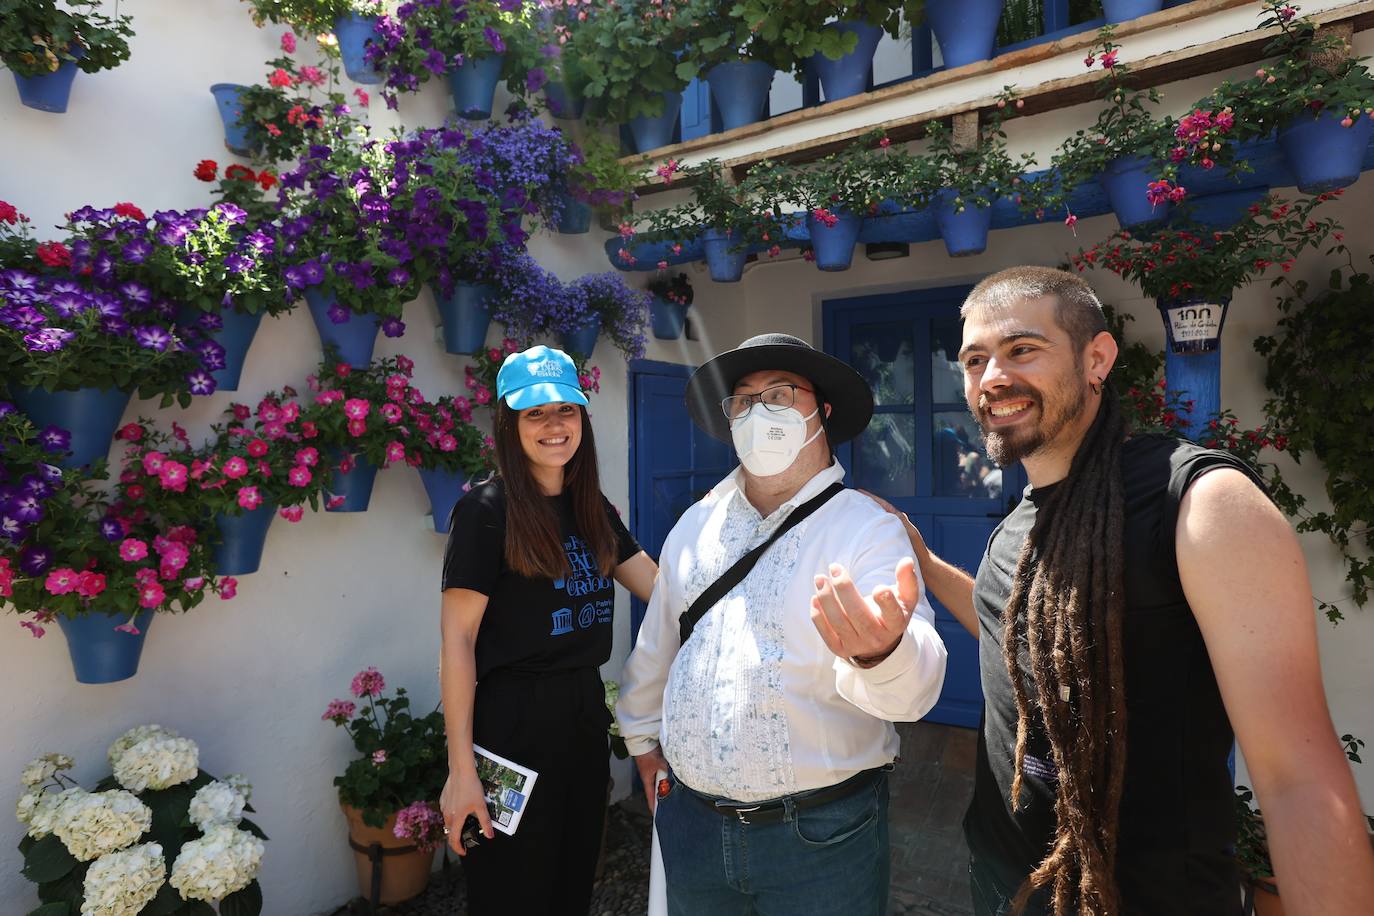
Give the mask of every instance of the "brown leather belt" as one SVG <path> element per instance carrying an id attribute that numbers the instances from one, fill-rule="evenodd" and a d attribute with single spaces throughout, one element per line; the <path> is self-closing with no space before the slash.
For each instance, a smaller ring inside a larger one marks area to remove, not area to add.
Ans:
<path id="1" fill-rule="evenodd" d="M 892 768 L 888 765 L 860 772 L 835 785 L 808 793 L 763 802 L 742 804 L 717 799 L 701 794 L 678 780 L 677 786 L 682 788 L 701 803 L 724 817 L 734 817 L 742 824 L 751 825 L 781 823 L 785 818 L 789 802 L 794 811 L 805 810 L 842 799 L 874 785 Z"/>

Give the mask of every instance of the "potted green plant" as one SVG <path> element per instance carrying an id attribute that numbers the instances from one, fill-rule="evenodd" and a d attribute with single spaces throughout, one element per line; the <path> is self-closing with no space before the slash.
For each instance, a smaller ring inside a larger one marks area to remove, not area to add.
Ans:
<path id="1" fill-rule="evenodd" d="M 1264 139 L 1277 129 L 1279 146 L 1295 176 L 1299 191 L 1313 193 L 1345 186 L 1358 179 L 1365 152 L 1374 133 L 1374 78 L 1362 60 L 1351 56 L 1349 46 L 1338 35 L 1319 29 L 1310 18 L 1296 16 L 1299 7 L 1279 0 L 1265 0 L 1263 27 L 1279 29 L 1278 34 L 1264 49 L 1265 55 L 1274 59 L 1240 82 L 1225 81 L 1213 94 L 1199 104 L 1200 108 L 1242 112 L 1244 117 L 1229 119 L 1223 131 L 1227 149 L 1247 140 Z M 1195 141 L 1181 150 L 1190 160 L 1206 166 L 1217 150 Z"/>
<path id="2" fill-rule="evenodd" d="M 446 76 L 454 98 L 456 112 L 466 119 L 484 119 L 491 115 L 495 88 L 503 78 L 512 95 L 521 96 L 527 91 L 526 76 L 542 62 L 536 45 L 535 4 L 526 0 L 437 0 L 426 3 L 406 3 L 397 8 L 394 16 L 383 14 L 378 22 L 373 44 L 368 48 L 367 58 L 385 77 L 387 102 L 394 107 L 397 92 L 414 92 L 431 77 Z"/>
<path id="3" fill-rule="evenodd" d="M 472 404 L 465 396 L 445 395 L 432 402 L 417 397 L 408 399 L 406 409 L 412 431 L 407 444 L 407 456 L 416 467 L 429 500 L 435 533 L 448 534 L 453 507 L 474 481 L 480 481 L 495 468 L 488 439 L 472 424 Z M 503 357 L 506 352 L 493 348 L 493 352 Z"/>
<path id="4" fill-rule="evenodd" d="M 644 331 L 650 298 L 645 292 L 628 287 L 616 272 L 583 275 L 567 285 L 568 308 L 562 324 L 564 349 L 571 354 L 591 355 L 595 344 L 595 333 L 587 335 L 588 328 L 604 331 L 626 360 L 642 358 L 645 347 Z M 582 329 L 582 335 L 567 333 L 572 328 Z"/>
<path id="5" fill-rule="evenodd" d="M 590 117 L 603 122 L 627 123 L 640 153 L 669 144 L 672 140 L 682 102 L 682 91 L 695 71 L 693 63 L 678 60 L 686 45 L 685 19 L 680 15 L 682 0 L 666 0 L 661 4 L 589 4 L 586 20 L 579 19 L 562 51 L 564 57 L 576 60 L 586 79 L 584 91 Z"/>
<path id="6" fill-rule="evenodd" d="M 636 198 L 635 189 L 643 179 L 645 170 L 642 166 L 630 165 L 621 160 L 619 149 L 602 135 L 591 133 L 581 139 L 577 146 L 580 160 L 568 169 L 565 176 L 563 209 L 558 226 L 560 232 L 581 232 L 589 230 L 592 215 L 597 215 L 599 225 L 609 229 L 628 215 L 630 205 Z"/>
<path id="7" fill-rule="evenodd" d="M 46 916 L 75 916 L 78 912 L 215 913 L 257 916 L 262 910 L 262 891 L 257 879 L 267 837 L 244 813 L 254 811 L 248 803 L 253 787 L 237 773 L 218 780 L 201 769 L 197 743 L 157 724 L 130 729 L 110 746 L 107 756 L 113 773 L 87 792 L 69 774 L 76 762 L 68 755 L 50 752 L 32 760 L 22 772 L 23 791 L 15 814 L 27 832 L 19 845 L 25 878 L 35 883 L 43 905 L 33 912 Z"/>
<path id="8" fill-rule="evenodd" d="M 130 15 L 107 16 L 95 10 L 101 5 L 97 0 L 66 0 L 70 10 L 60 8 L 54 0 L 4 0 L 0 5 L 0 62 L 14 74 L 22 104 L 38 110 L 59 113 L 66 111 L 72 82 L 77 68 L 88 73 L 114 68 L 130 56 L 128 40 L 134 34 Z"/>
<path id="9" fill-rule="evenodd" d="M 386 680 L 376 668 L 366 668 L 354 677 L 349 688 L 354 700 L 335 699 L 329 703 L 321 718 L 347 730 L 358 755 L 334 781 L 349 828 L 349 843 L 353 850 L 361 892 L 376 905 L 392 905 L 419 895 L 428 883 L 436 847 L 443 842 L 443 820 L 436 805 L 449 771 L 443 717 L 437 707 L 423 716 L 413 715 L 406 689 L 397 687 L 393 696 L 385 696 Z M 379 885 L 380 893 L 373 899 L 373 888 Z M 380 882 L 373 880 L 380 869 Z"/>
<path id="10" fill-rule="evenodd" d="M 90 469 L 60 469 L 53 464 L 68 442 L 66 431 L 52 425 L 39 429 L 7 403 L 0 402 L 0 441 L 10 479 L 4 489 L 0 523 L 6 536 L 0 540 L 0 597 L 17 614 L 31 618 L 20 622 L 36 637 L 44 635 L 46 625 L 56 622 L 66 637 L 77 680 L 82 683 L 110 683 L 135 675 L 146 631 L 155 612 L 181 612 L 197 606 L 210 592 L 231 599 L 237 590 L 235 580 L 214 575 L 208 539 L 186 522 L 184 494 L 191 469 L 184 463 L 153 460 L 160 473 L 153 487 L 134 481 L 130 464 L 112 496 L 105 492 L 106 473 L 103 460 Z M 144 429 L 131 423 L 125 439 L 144 439 Z"/>
<path id="11" fill-rule="evenodd" d="M 976 138 L 968 145 L 957 145 L 953 130 L 938 120 L 927 125 L 928 143 L 923 156 L 916 158 L 914 176 L 920 195 L 934 210 L 937 224 L 949 255 L 955 257 L 980 253 L 986 248 L 992 205 L 1000 199 L 1013 197 L 1019 193 L 1025 171 L 1034 162 L 1030 153 L 1013 160 L 1008 150 L 1003 124 L 1005 114 L 1022 104 L 1010 90 L 1005 90 L 995 109 L 981 120 Z"/>
<path id="12" fill-rule="evenodd" d="M 678 339 L 684 331 L 687 311 L 694 298 L 693 289 L 685 273 L 670 274 L 661 271 L 649 281 L 646 288 L 653 298 L 650 304 L 651 324 L 654 336 L 660 339 Z"/>
<path id="13" fill-rule="evenodd" d="M 367 43 L 372 37 L 382 6 L 381 0 L 248 0 L 255 23 L 260 27 L 268 22 L 294 27 L 302 34 L 319 36 L 322 46 L 336 50 L 342 59 L 346 73 L 354 83 L 373 84 L 381 82 L 381 77 L 365 58 Z"/>
<path id="14" fill-rule="evenodd" d="M 1163 180 L 1173 189 L 1178 166 L 1171 158 L 1175 126 L 1171 119 L 1157 117 L 1148 107 L 1160 103 L 1158 91 L 1130 89 L 1130 67 L 1119 59 L 1120 47 L 1112 40 L 1114 26 L 1102 27 L 1097 43 L 1083 60 L 1087 68 L 1100 67 L 1103 74 L 1098 83 L 1098 95 L 1105 101 L 1094 124 L 1065 139 L 1052 157 L 1050 172 L 1026 188 L 1022 195 L 1022 207 L 1042 218 L 1046 211 L 1064 210 L 1066 226 L 1074 227 L 1078 218 L 1068 203 L 1073 190 L 1092 181 L 1100 182 L 1122 227 L 1160 222 L 1167 217 L 1170 198 L 1147 197 L 1148 190 Z M 1182 197 L 1181 190 L 1172 195 L 1174 200 Z"/>

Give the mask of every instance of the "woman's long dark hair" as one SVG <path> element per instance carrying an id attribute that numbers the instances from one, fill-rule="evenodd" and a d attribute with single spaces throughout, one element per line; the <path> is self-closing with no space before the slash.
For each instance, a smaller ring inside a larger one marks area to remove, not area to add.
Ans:
<path id="1" fill-rule="evenodd" d="M 519 415 L 501 400 L 498 404 L 495 420 L 495 452 L 499 475 L 503 481 L 506 499 L 505 559 L 513 572 L 530 577 L 560 578 L 571 572 L 563 544 L 557 513 L 531 473 L 528 460 L 520 440 Z M 578 406 L 581 428 L 581 443 L 564 469 L 564 490 L 570 497 L 577 531 L 595 558 L 601 575 L 608 576 L 616 562 L 616 537 L 607 514 L 600 488 L 594 435 L 586 409 Z"/>

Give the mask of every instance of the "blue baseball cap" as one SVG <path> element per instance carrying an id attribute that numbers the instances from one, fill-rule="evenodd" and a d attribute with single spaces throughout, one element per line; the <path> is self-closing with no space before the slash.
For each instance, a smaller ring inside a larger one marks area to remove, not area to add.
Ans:
<path id="1" fill-rule="evenodd" d="M 513 410 L 522 410 L 554 402 L 574 403 L 585 406 L 589 403 L 580 386 L 576 366 L 568 355 L 560 350 L 540 345 L 507 356 L 497 374 L 497 395 Z"/>

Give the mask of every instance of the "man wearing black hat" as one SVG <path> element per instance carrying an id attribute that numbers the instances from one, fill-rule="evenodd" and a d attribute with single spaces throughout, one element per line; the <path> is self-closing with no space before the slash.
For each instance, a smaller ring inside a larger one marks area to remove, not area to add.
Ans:
<path id="1" fill-rule="evenodd" d="M 942 685 L 946 658 L 901 525 L 870 500 L 842 486 L 843 473 L 830 448 L 863 432 L 873 413 L 872 392 L 853 368 L 787 334 L 757 336 L 704 364 L 688 381 L 687 402 L 694 423 L 710 435 L 733 444 L 742 465 L 683 515 L 665 540 L 655 589 L 624 676 L 617 718 L 645 785 L 663 853 L 670 913 L 680 916 L 708 913 L 885 914 L 888 884 L 887 775 L 899 745 L 893 722 L 919 719 L 934 705 Z"/>

